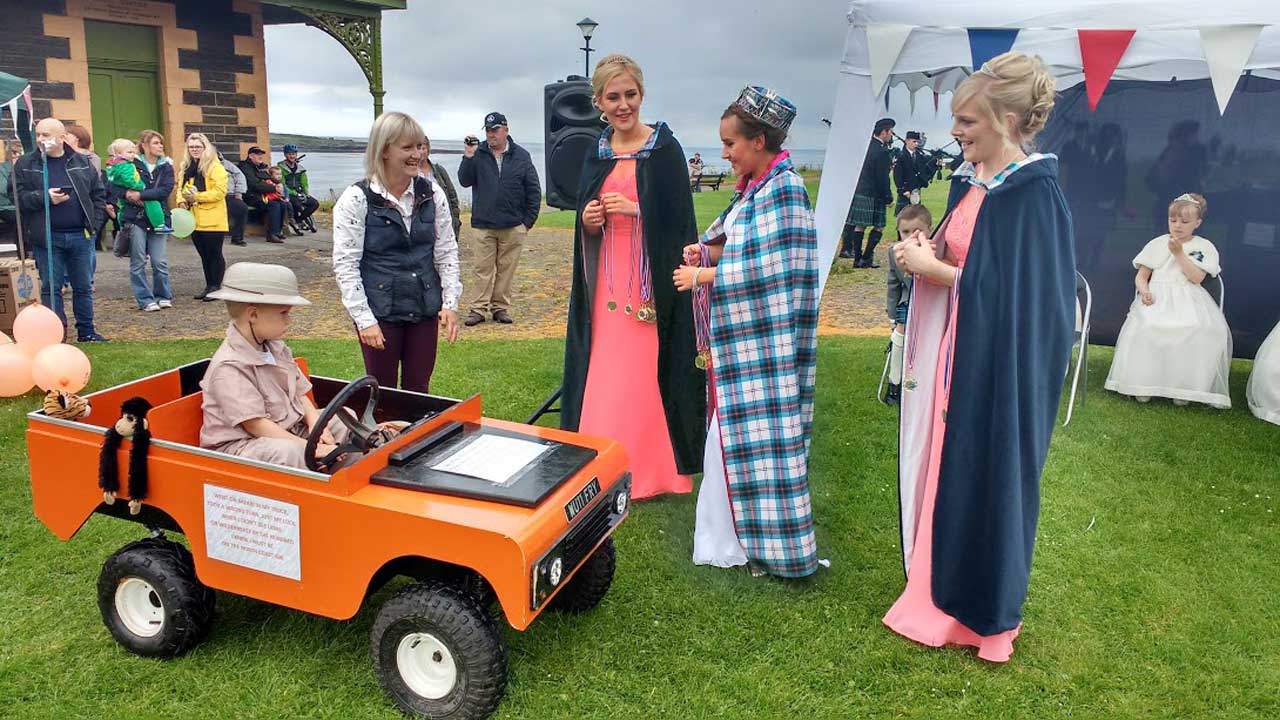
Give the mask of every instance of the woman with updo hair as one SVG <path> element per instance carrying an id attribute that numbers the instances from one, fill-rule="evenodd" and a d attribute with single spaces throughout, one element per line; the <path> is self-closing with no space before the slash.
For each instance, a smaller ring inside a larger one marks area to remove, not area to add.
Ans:
<path id="1" fill-rule="evenodd" d="M 1055 81 L 1038 58 L 1010 51 L 987 62 L 957 88 L 952 99 L 953 135 L 962 147 L 964 162 L 954 173 L 945 216 L 931 240 L 918 231 L 894 247 L 898 264 L 915 276 L 904 356 L 899 453 L 900 508 L 906 589 L 884 617 L 886 626 L 910 639 L 934 647 L 952 644 L 976 647 L 981 659 L 1007 662 L 1022 626 L 1022 605 L 1026 597 L 1039 508 L 1039 483 L 1056 417 L 1074 329 L 1074 262 L 1071 218 L 1057 180 L 1058 159 L 1031 151 L 1031 144 L 1054 106 Z"/>
<path id="2" fill-rule="evenodd" d="M 813 414 L 818 306 L 817 240 L 806 185 L 782 147 L 797 108 L 773 89 L 749 85 L 723 113 L 720 125 L 723 156 L 739 179 L 729 206 L 696 243 L 685 248 L 684 264 L 673 272 L 673 282 L 680 291 L 692 291 L 701 363 L 709 372 L 711 418 L 707 432 L 703 477 L 696 505 L 693 563 L 721 567 L 748 565 L 753 574 L 795 578 L 813 574 L 819 566 L 808 482 L 808 451 Z"/>
<path id="3" fill-rule="evenodd" d="M 696 239 L 696 224 L 683 149 L 666 123 L 643 124 L 639 116 L 645 93 L 643 72 L 632 58 L 614 53 L 599 60 L 592 77 L 593 101 L 607 125 L 594 149 L 587 153 L 580 182 L 562 392 L 562 428 L 617 439 L 626 449 L 631 465 L 633 498 L 691 491 L 691 475 L 700 471 L 705 433 L 705 372 L 697 367 L 690 295 L 676 293 L 667 278 L 680 261 L 682 247 Z"/>

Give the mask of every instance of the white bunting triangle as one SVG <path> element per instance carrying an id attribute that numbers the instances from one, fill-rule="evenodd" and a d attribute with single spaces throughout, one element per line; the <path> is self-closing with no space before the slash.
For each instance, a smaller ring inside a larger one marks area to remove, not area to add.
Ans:
<path id="1" fill-rule="evenodd" d="M 1251 56 L 1263 26 L 1259 25 L 1231 25 L 1229 26 L 1203 27 L 1199 30 L 1202 46 L 1220 113 L 1224 113 L 1236 86 L 1240 75 Z"/>
<path id="2" fill-rule="evenodd" d="M 913 28 L 911 25 L 885 24 L 883 25 L 871 25 L 866 28 L 868 43 L 869 64 L 872 89 L 877 96 L 883 91 L 896 62 Z"/>

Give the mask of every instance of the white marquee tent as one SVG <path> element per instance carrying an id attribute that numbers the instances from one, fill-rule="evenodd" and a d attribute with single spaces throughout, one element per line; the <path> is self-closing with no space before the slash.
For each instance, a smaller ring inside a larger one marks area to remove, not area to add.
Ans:
<path id="1" fill-rule="evenodd" d="M 1041 56 L 1058 78 L 1059 91 L 1085 81 L 1080 30 L 1136 30 L 1110 76 L 1118 80 L 1163 81 L 1211 78 L 1220 110 L 1225 107 L 1240 75 L 1247 70 L 1256 76 L 1280 80 L 1280 0 L 1018 0 L 951 0 L 925 3 L 918 0 L 858 0 L 851 4 L 847 37 L 816 212 L 823 285 L 832 262 L 875 119 L 884 115 L 884 93 L 891 84 L 946 93 L 972 71 L 971 30 L 1017 29 L 1012 49 Z M 1279 116 L 1273 126 L 1280 132 Z"/>

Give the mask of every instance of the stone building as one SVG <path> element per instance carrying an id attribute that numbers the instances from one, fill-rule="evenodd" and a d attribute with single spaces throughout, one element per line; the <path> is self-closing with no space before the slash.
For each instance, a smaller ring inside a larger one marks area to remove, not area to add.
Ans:
<path id="1" fill-rule="evenodd" d="M 179 153 L 185 134 L 204 131 L 225 154 L 241 156 L 250 145 L 269 147 L 267 85 L 263 25 L 305 23 L 332 35 L 349 53 L 367 75 L 375 114 L 381 111 L 381 12 L 406 8 L 405 0 L 18 0 L 5 3 L 0 41 L 0 70 L 29 79 L 35 118 L 51 116 L 89 128 L 100 154 L 113 137 L 136 137 L 140 129 L 153 128 L 164 134 L 170 154 Z M 13 128 L 6 112 L 2 127 Z"/>

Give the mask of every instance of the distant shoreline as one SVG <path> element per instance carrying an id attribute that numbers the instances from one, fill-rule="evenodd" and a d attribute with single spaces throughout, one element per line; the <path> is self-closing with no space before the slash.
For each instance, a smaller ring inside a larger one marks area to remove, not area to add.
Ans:
<path id="1" fill-rule="evenodd" d="M 310 136 L 287 133 L 270 133 L 270 144 L 272 149 L 279 149 L 290 143 L 298 145 L 301 152 L 314 152 L 360 154 L 365 152 L 367 145 L 365 141 L 352 140 L 339 138 Z M 461 150 L 445 148 L 432 148 L 432 154 L 462 154 Z"/>

